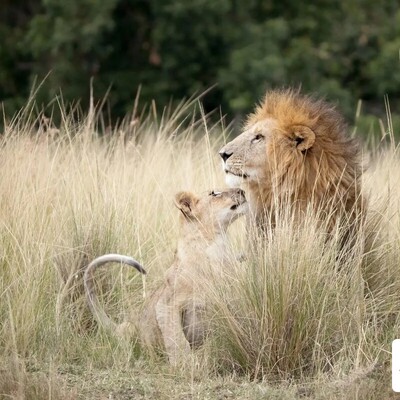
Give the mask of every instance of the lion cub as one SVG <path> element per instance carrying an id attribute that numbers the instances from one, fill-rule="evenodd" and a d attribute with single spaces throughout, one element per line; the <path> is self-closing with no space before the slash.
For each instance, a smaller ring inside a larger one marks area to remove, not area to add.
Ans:
<path id="1" fill-rule="evenodd" d="M 163 284 L 152 294 L 142 310 L 137 327 L 141 342 L 150 347 L 162 345 L 165 349 L 171 364 L 175 365 L 194 347 L 202 343 L 206 331 L 204 316 L 206 301 L 199 286 L 207 277 L 207 267 L 213 267 L 225 262 L 229 256 L 226 233 L 228 226 L 240 216 L 246 213 L 248 208 L 244 192 L 240 189 L 230 189 L 222 191 L 212 191 L 199 197 L 189 192 L 181 192 L 176 195 L 175 200 L 176 205 L 181 212 L 180 234 L 174 262 L 166 272 Z M 112 331 L 117 332 L 130 324 L 125 322 L 118 325 L 109 318 L 101 307 L 94 291 L 93 271 L 98 267 L 109 262 L 116 262 L 128 264 L 144 274 L 146 273 L 142 266 L 133 258 L 116 254 L 109 254 L 95 259 L 89 264 L 84 275 L 85 290 L 89 306 L 99 323 Z"/>

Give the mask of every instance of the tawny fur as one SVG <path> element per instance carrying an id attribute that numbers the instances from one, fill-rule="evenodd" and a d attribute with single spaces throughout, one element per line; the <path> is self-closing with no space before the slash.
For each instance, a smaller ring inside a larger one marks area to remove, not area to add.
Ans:
<path id="1" fill-rule="evenodd" d="M 362 172 L 359 146 L 356 140 L 348 136 L 347 127 L 342 117 L 335 107 L 321 100 L 302 95 L 297 91 L 289 89 L 268 91 L 263 101 L 247 119 L 243 133 L 222 148 L 220 154 L 224 161 L 227 183 L 241 184 L 245 188 L 252 211 L 259 226 L 264 227 L 274 225 L 278 209 L 290 209 L 299 221 L 308 207 L 312 207 L 324 221 L 327 230 L 331 232 L 336 224 L 344 223 L 353 228 L 362 218 L 364 205 L 360 182 Z"/>
<path id="2" fill-rule="evenodd" d="M 176 365 L 190 353 L 190 349 L 202 343 L 206 332 L 206 325 L 204 317 L 206 302 L 202 286 L 212 269 L 221 267 L 229 257 L 226 231 L 229 225 L 240 216 L 247 212 L 247 204 L 243 191 L 239 189 L 229 189 L 224 191 L 213 191 L 198 197 L 191 193 L 181 192 L 176 195 L 176 204 L 181 212 L 181 228 L 176 255 L 172 266 L 166 271 L 164 282 L 150 297 L 144 306 L 137 324 L 127 322 L 117 325 L 102 310 L 94 292 L 93 272 L 98 266 L 103 265 L 105 260 L 126 263 L 134 267 L 143 273 L 142 267 L 133 259 L 117 255 L 99 257 L 89 265 L 85 273 L 85 285 L 87 298 L 93 314 L 103 326 L 116 333 L 128 334 L 137 328 L 141 342 L 148 348 L 164 347 L 171 365 Z"/>

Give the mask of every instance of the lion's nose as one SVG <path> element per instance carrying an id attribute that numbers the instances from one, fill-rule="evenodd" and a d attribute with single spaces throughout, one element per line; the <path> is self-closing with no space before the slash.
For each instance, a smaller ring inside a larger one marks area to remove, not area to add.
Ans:
<path id="1" fill-rule="evenodd" d="M 226 162 L 226 160 L 234 153 L 229 153 L 222 151 L 220 152 L 219 153 L 224 162 Z"/>

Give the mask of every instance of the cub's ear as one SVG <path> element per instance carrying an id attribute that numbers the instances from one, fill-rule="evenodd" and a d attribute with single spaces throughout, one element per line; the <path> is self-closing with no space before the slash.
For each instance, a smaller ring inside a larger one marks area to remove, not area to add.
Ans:
<path id="1" fill-rule="evenodd" d="M 315 141 L 315 132 L 308 127 L 303 125 L 294 125 L 296 126 L 292 126 L 291 130 L 292 130 L 294 136 L 294 140 L 296 144 L 296 147 L 299 151 L 304 152 L 312 147 Z"/>
<path id="2" fill-rule="evenodd" d="M 193 212 L 193 210 L 199 199 L 192 193 L 190 192 L 178 192 L 175 196 L 175 204 L 179 210 L 180 209 L 186 218 L 192 218 L 194 217 Z"/>

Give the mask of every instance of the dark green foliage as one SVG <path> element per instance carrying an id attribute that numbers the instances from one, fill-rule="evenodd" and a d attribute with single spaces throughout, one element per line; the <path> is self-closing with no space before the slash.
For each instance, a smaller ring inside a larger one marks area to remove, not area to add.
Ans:
<path id="1" fill-rule="evenodd" d="M 38 102 L 45 105 L 61 91 L 64 99 L 68 102 L 80 100 L 85 109 L 89 99 L 90 77 L 94 78 L 95 100 L 101 100 L 110 88 L 109 107 L 114 120 L 131 110 L 137 90 L 141 85 L 141 102 L 146 103 L 154 99 L 161 108 L 174 99 L 179 100 L 217 85 L 204 99 L 206 112 L 219 108 L 231 118 L 249 111 L 267 88 L 291 85 L 325 96 L 338 104 L 348 117 L 353 118 L 358 99 L 365 101 L 363 111 L 381 116 L 385 113 L 383 97 L 388 94 L 393 113 L 400 102 L 400 0 L 375 1 L 351 0 L 344 2 L 331 2 L 324 0 L 309 2 L 261 0 L 194 0 L 190 1 L 178 0 L 3 0 L 0 12 L 0 99 L 9 114 L 19 109 L 26 99 L 34 81 L 40 82 L 46 77 L 37 95 Z"/>

